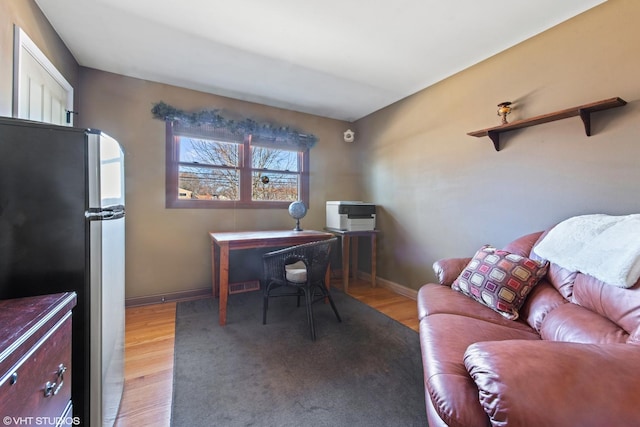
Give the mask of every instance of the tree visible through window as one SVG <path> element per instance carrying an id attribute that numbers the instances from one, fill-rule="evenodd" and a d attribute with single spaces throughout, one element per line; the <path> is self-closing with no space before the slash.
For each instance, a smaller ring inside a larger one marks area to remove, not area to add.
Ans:
<path id="1" fill-rule="evenodd" d="M 240 137 L 218 129 L 199 128 L 195 130 L 186 127 L 174 126 L 168 121 L 167 126 L 167 207 L 285 207 L 293 201 L 302 199 L 308 206 L 308 171 L 309 153 L 308 149 L 299 151 L 288 145 L 279 145 L 271 141 L 252 141 L 251 135 Z"/>
<path id="2" fill-rule="evenodd" d="M 178 184 L 179 192 L 179 198 L 184 199 L 210 200 L 214 199 L 221 200 L 240 200 L 240 179 L 239 168 L 241 164 L 239 155 L 241 146 L 237 144 L 197 138 L 183 137 L 176 137 L 179 146 Z"/>
<path id="3" fill-rule="evenodd" d="M 298 152 L 281 149 L 275 149 L 257 146 L 251 146 L 252 172 L 251 180 L 252 184 L 252 200 L 256 201 L 265 200 L 278 200 L 291 202 L 299 199 L 300 177 L 300 164 L 301 157 Z"/>

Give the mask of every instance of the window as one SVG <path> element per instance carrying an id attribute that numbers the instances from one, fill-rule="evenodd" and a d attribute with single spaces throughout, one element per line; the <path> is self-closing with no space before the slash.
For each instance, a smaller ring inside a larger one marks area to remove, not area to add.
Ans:
<path id="1" fill-rule="evenodd" d="M 309 150 L 297 148 L 271 140 L 254 140 L 251 135 L 240 136 L 224 128 L 202 125 L 192 125 L 167 121 L 167 161 L 166 206 L 173 208 L 286 208 L 292 201 L 301 200 L 308 206 L 309 166 Z"/>

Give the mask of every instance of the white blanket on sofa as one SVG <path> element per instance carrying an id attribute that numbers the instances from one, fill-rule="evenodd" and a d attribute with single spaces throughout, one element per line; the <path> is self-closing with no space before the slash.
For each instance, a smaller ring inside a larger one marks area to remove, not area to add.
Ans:
<path id="1" fill-rule="evenodd" d="M 595 214 L 572 217 L 555 226 L 533 250 L 537 255 L 567 269 L 584 273 L 592 276 L 606 283 L 619 287 L 628 288 L 634 285 L 640 277 L 640 214 L 636 214 L 621 216 L 613 216 L 602 214 Z"/>

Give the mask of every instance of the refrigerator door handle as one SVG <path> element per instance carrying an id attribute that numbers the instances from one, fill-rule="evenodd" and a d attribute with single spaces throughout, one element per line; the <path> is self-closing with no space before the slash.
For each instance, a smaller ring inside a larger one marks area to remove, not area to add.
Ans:
<path id="1" fill-rule="evenodd" d="M 114 220 L 125 217 L 125 207 L 122 205 L 115 205 L 111 206 L 102 208 L 89 208 L 85 213 L 85 217 L 90 221 Z"/>

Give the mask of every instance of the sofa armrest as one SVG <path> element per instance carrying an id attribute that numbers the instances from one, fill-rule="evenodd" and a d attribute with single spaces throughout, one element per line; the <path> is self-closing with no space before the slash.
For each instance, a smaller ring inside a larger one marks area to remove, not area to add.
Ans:
<path id="1" fill-rule="evenodd" d="M 464 355 L 465 366 L 479 389 L 479 399 L 493 426 L 569 426 L 636 426 L 640 418 L 640 405 L 636 402 L 640 392 L 640 382 L 637 371 L 640 361 L 640 346 L 629 344 L 587 344 L 541 341 L 518 341 L 483 342 L 470 345 Z"/>
<path id="2" fill-rule="evenodd" d="M 450 286 L 472 259 L 470 256 L 466 258 L 449 258 L 436 261 L 433 265 L 433 269 L 436 274 L 439 283 L 442 285 Z"/>

